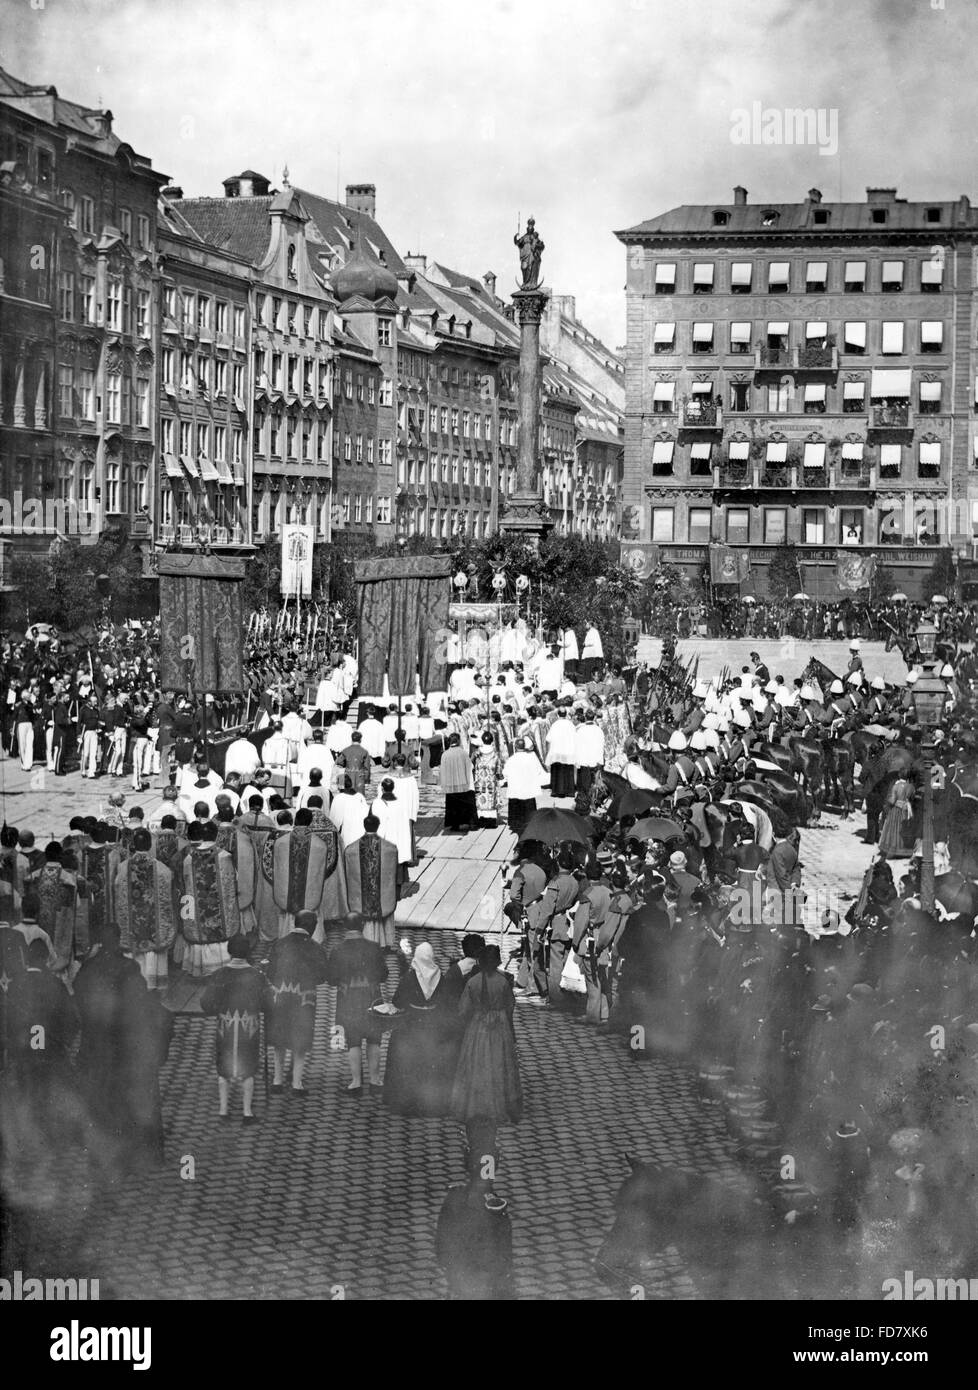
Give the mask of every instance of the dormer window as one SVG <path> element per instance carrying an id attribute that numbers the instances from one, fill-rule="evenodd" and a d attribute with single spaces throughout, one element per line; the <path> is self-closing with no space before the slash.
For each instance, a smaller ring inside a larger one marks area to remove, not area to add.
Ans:
<path id="1" fill-rule="evenodd" d="M 447 330 L 449 335 L 454 335 L 455 331 L 455 323 L 456 321 L 454 316 L 450 316 L 447 322 Z"/>
<path id="2" fill-rule="evenodd" d="M 722 210 L 715 210 L 713 213 L 713 226 L 724 226 L 728 224 L 729 220 L 729 213 Z"/>
<path id="3" fill-rule="evenodd" d="M 827 225 L 830 220 L 830 214 L 828 210 L 823 208 L 818 208 L 813 211 L 813 224 L 818 225 Z"/>
<path id="4" fill-rule="evenodd" d="M 296 262 L 296 248 L 294 243 L 290 243 L 287 254 L 287 275 L 289 280 L 294 282 L 297 281 Z"/>
<path id="5" fill-rule="evenodd" d="M 762 226 L 766 227 L 770 227 L 774 226 L 778 223 L 780 215 L 776 210 L 767 210 L 762 215 Z"/>
<path id="6" fill-rule="evenodd" d="M 887 209 L 873 208 L 871 214 L 871 219 L 874 224 L 881 225 L 887 223 Z"/>
<path id="7" fill-rule="evenodd" d="M 925 213 L 925 220 L 929 223 L 939 223 L 941 220 L 941 215 L 942 211 L 940 207 L 928 207 Z"/>

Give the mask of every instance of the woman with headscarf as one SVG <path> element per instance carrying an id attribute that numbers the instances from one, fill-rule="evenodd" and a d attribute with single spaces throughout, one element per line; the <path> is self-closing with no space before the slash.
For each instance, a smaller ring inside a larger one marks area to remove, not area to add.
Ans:
<path id="1" fill-rule="evenodd" d="M 393 998 L 393 1005 L 402 1012 L 393 1029 L 388 1050 L 383 1096 L 385 1104 L 396 1114 L 434 1117 L 445 1114 L 448 1082 L 447 1069 L 449 1054 L 441 1025 L 442 1001 L 440 997 L 442 977 L 429 942 L 422 942 L 415 949 L 409 967 L 398 986 Z"/>

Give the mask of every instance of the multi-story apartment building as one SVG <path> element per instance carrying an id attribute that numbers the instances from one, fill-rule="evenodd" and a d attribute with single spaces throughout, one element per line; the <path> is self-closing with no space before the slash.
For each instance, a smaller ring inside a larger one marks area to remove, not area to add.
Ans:
<path id="1" fill-rule="evenodd" d="M 635 549 L 654 543 L 664 556 L 698 573 L 711 540 L 749 551 L 753 590 L 763 594 L 772 551 L 787 541 L 797 544 L 806 593 L 834 597 L 837 559 L 848 550 L 874 555 L 907 594 L 916 594 L 941 545 L 971 548 L 973 500 L 978 503 L 973 417 L 976 404 L 975 248 L 978 218 L 967 200 L 910 204 L 889 188 L 869 188 L 866 203 L 827 204 L 816 189 L 800 204 L 751 204 L 740 187 L 731 205 L 679 207 L 617 235 L 627 247 L 627 400 L 625 433 L 624 534 Z"/>
<path id="2" fill-rule="evenodd" d="M 209 545 L 212 549 L 248 547 L 251 537 L 251 303 L 253 272 L 248 260 L 207 244 L 169 200 L 183 196 L 180 188 L 164 189 L 158 224 L 161 312 L 159 449 L 161 459 L 154 510 L 154 537 L 162 545 Z"/>
<path id="3" fill-rule="evenodd" d="M 271 191 L 269 180 L 251 169 L 224 181 L 224 198 L 177 198 L 172 205 L 200 238 L 252 268 L 251 309 L 252 396 L 251 439 L 251 540 L 277 537 L 284 522 L 313 525 L 318 540 L 329 540 L 332 520 L 332 416 L 334 389 L 333 297 L 329 287 L 330 259 L 297 191 L 286 184 L 281 191 Z"/>
<path id="4" fill-rule="evenodd" d="M 7 199 L 13 196 L 16 218 L 5 231 L 4 347 L 10 366 L 4 368 L 4 495 L 19 493 L 59 502 L 71 522 L 47 527 L 50 533 L 76 528 L 92 534 L 111 524 L 148 541 L 156 456 L 157 273 L 155 268 L 157 195 L 166 178 L 114 133 L 111 112 L 90 109 L 61 98 L 52 86 L 34 86 L 0 72 L 0 134 Z M 37 305 L 42 299 L 51 304 L 51 324 L 41 334 Z M 46 216 L 41 238 L 40 206 L 60 205 L 60 226 Z"/>

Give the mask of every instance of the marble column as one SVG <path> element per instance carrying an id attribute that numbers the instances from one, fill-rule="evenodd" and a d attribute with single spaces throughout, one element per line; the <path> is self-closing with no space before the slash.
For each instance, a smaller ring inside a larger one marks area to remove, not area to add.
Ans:
<path id="1" fill-rule="evenodd" d="M 542 289 L 519 290 L 513 295 L 521 333 L 518 400 L 519 408 L 519 432 L 516 491 L 506 499 L 507 507 L 499 527 L 504 533 L 520 535 L 529 546 L 536 549 L 542 537 L 554 525 L 549 510 L 544 503 L 540 470 L 539 448 L 542 375 L 540 355 L 540 321 L 548 296 Z"/>

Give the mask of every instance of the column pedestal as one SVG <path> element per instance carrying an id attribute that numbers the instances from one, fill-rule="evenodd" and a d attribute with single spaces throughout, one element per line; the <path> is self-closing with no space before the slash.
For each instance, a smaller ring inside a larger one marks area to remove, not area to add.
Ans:
<path id="1" fill-rule="evenodd" d="M 541 539 L 553 526 L 553 519 L 543 497 L 539 458 L 540 412 L 542 378 L 539 337 L 541 316 L 549 295 L 541 289 L 523 289 L 513 295 L 521 331 L 519 378 L 519 436 L 516 491 L 506 498 L 506 511 L 500 522 L 500 530 L 506 534 L 518 535 L 531 549 L 537 549 Z"/>

